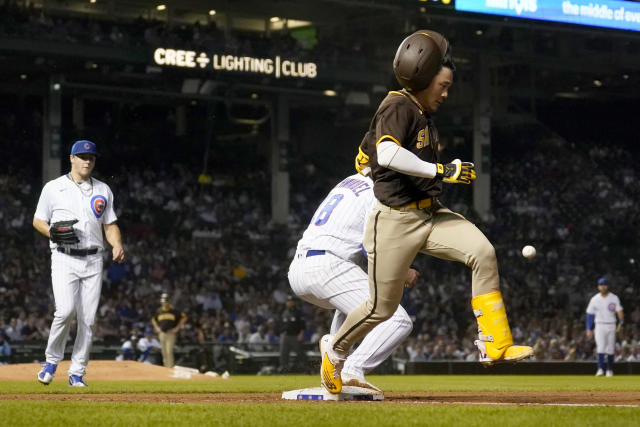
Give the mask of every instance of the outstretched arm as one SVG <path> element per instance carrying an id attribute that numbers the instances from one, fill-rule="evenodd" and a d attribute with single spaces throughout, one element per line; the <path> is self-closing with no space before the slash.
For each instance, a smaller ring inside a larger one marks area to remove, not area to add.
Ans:
<path id="1" fill-rule="evenodd" d="M 427 178 L 441 177 L 445 182 L 470 184 L 472 180 L 476 179 L 476 174 L 473 163 L 467 162 L 462 162 L 457 159 L 450 163 L 446 164 L 425 162 L 413 153 L 397 144 L 393 141 L 387 139 L 380 142 L 377 146 L 377 153 L 378 163 L 382 166 L 405 174 Z"/>

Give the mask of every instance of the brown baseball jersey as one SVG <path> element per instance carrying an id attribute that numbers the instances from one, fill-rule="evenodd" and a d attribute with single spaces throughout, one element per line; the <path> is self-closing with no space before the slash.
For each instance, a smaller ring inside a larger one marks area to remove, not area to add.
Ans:
<path id="1" fill-rule="evenodd" d="M 408 175 L 380 166 L 377 161 L 377 145 L 384 140 L 389 140 L 410 151 L 426 162 L 438 163 L 437 145 L 439 140 L 437 130 L 431 118 L 405 91 L 391 91 L 380 104 L 361 143 L 360 149 L 369 159 L 369 164 L 374 185 L 374 194 L 379 201 L 388 206 L 402 206 L 409 203 L 440 195 L 442 191 L 442 180 L 435 178 L 431 179 Z"/>
<path id="2" fill-rule="evenodd" d="M 177 326 L 182 318 L 187 315 L 171 306 L 167 309 L 160 307 L 154 317 L 159 328 L 164 332 L 166 332 Z"/>

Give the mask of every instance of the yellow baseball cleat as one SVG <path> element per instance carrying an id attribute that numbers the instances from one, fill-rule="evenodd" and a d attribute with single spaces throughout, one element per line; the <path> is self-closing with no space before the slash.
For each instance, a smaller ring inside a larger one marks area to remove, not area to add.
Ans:
<path id="1" fill-rule="evenodd" d="M 320 373 L 322 386 L 332 394 L 339 394 L 342 390 L 341 372 L 345 359 L 338 356 L 332 348 L 333 335 L 324 335 L 320 341 L 319 346 L 322 360 Z"/>
<path id="2" fill-rule="evenodd" d="M 495 291 L 490 293 L 477 296 L 472 299 L 472 308 L 477 319 L 479 332 L 478 338 L 475 342 L 479 352 L 479 360 L 483 365 L 488 366 L 498 363 L 509 362 L 516 362 L 527 358 L 534 354 L 532 347 L 528 346 L 513 345 L 513 340 L 508 321 L 502 297 L 500 291 Z"/>

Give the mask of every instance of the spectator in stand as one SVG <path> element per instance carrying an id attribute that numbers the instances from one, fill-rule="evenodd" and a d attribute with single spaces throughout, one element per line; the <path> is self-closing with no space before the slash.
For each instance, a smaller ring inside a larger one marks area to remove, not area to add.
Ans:
<path id="1" fill-rule="evenodd" d="M 5 334 L 9 341 L 22 341 L 22 335 L 20 331 L 17 326 L 17 318 L 13 317 L 10 321 L 9 325 L 5 330 Z"/>
<path id="2" fill-rule="evenodd" d="M 136 335 L 132 335 L 129 339 L 125 341 L 121 347 L 121 354 L 115 360 L 127 360 L 132 361 L 137 360 L 138 356 L 137 343 L 138 345 L 138 338 Z"/>
<path id="3" fill-rule="evenodd" d="M 5 365 L 11 362 L 10 357 L 11 359 L 12 352 L 11 348 L 2 330 L 0 330 L 0 365 Z"/>
<path id="4" fill-rule="evenodd" d="M 265 351 L 265 345 L 269 345 L 269 339 L 267 335 L 267 327 L 263 324 L 258 327 L 257 331 L 250 335 L 248 342 L 248 351 Z"/>
<path id="5" fill-rule="evenodd" d="M 145 363 L 152 364 L 156 364 L 156 354 L 161 351 L 162 347 L 161 343 L 154 337 L 152 328 L 147 328 L 144 333 L 144 337 L 139 340 L 137 344 L 137 349 L 139 353 L 138 361 Z"/>

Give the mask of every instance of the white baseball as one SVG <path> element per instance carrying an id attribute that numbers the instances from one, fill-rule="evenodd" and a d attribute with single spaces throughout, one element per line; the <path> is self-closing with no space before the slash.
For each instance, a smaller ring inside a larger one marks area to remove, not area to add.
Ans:
<path id="1" fill-rule="evenodd" d="M 527 245 L 522 248 L 522 254 L 525 258 L 530 259 L 536 256 L 536 250 L 533 246 L 529 245 Z"/>

